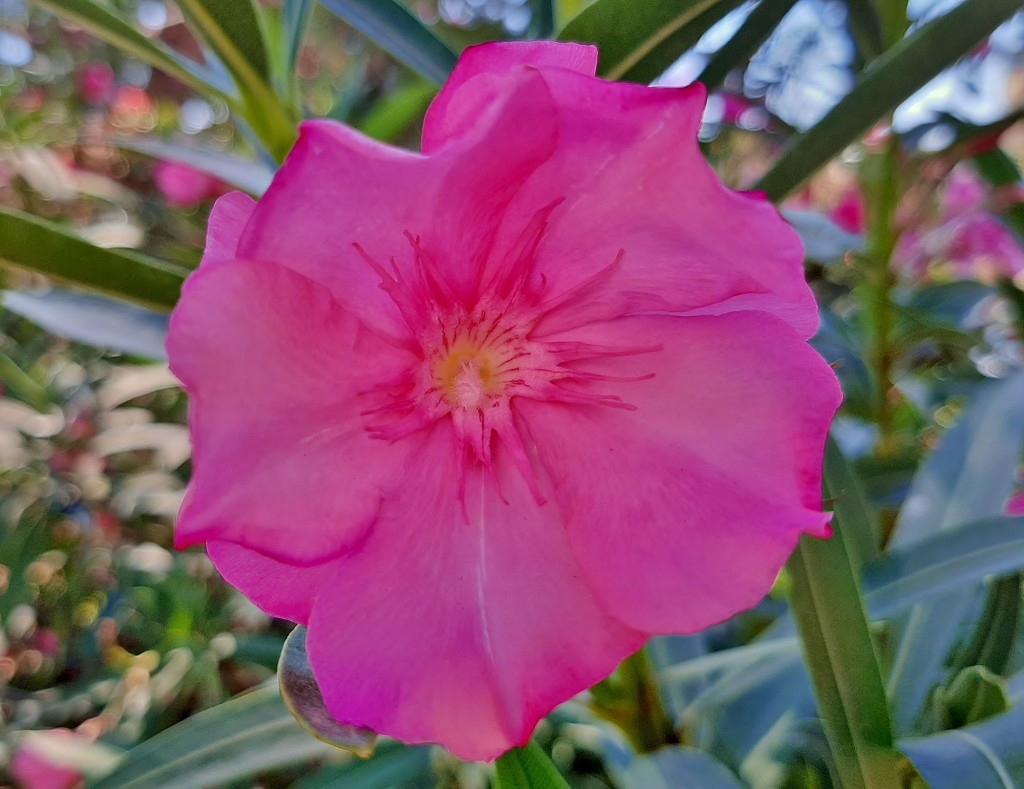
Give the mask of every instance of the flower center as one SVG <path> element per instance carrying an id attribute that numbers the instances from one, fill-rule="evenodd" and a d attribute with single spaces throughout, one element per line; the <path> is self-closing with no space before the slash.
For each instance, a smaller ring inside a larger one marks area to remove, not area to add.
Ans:
<path id="1" fill-rule="evenodd" d="M 493 350 L 478 348 L 465 344 L 460 347 L 453 348 L 445 355 L 440 356 L 434 364 L 434 378 L 436 385 L 451 405 L 466 409 L 482 408 L 488 399 L 500 395 L 504 388 L 502 379 L 497 370 L 498 363 Z"/>

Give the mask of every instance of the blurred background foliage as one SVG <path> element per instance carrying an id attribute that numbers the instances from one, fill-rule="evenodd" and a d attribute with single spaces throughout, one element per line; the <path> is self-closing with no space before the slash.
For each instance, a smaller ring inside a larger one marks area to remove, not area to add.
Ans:
<path id="1" fill-rule="evenodd" d="M 162 362 L 166 316 L 184 276 L 198 264 L 211 201 L 230 188 L 261 194 L 304 117 L 332 117 L 385 142 L 416 148 L 423 113 L 463 47 L 486 40 L 551 37 L 599 43 L 603 76 L 675 86 L 700 79 L 712 90 L 700 135 L 706 154 L 729 186 L 766 191 L 805 239 L 808 275 L 823 311 L 816 345 L 842 379 L 846 397 L 826 463 L 826 494 L 834 506 L 840 539 L 801 550 L 761 607 L 702 634 L 658 639 L 609 679 L 545 720 L 536 737 L 571 786 L 580 788 L 915 787 L 966 789 L 1024 786 L 1024 637 L 1022 633 L 1024 385 L 1024 15 L 1008 0 L 439 0 L 222 0 L 0 0 L 0 416 L 0 785 L 121 787 L 486 787 L 495 778 L 489 766 L 460 764 L 442 751 L 383 742 L 368 761 L 311 738 L 286 710 L 274 677 L 290 624 L 268 619 L 222 582 L 202 552 L 173 552 L 171 525 L 190 471 L 184 397 Z"/>

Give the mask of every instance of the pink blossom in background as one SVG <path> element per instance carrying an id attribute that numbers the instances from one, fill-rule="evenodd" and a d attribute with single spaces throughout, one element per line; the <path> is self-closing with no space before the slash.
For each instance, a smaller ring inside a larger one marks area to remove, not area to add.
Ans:
<path id="1" fill-rule="evenodd" d="M 1024 491 L 1021 491 L 1012 496 L 1005 509 L 1005 514 L 1012 516 L 1024 516 Z"/>
<path id="2" fill-rule="evenodd" d="M 894 253 L 894 265 L 915 278 L 972 279 L 991 281 L 1001 278 L 1015 278 L 1024 273 L 1024 251 L 1011 230 L 998 217 L 987 210 L 988 194 L 983 184 L 965 169 L 959 167 L 951 173 L 940 199 L 936 218 L 905 231 Z"/>
<path id="3" fill-rule="evenodd" d="M 84 777 L 78 770 L 57 763 L 51 754 L 59 748 L 61 740 L 71 740 L 90 741 L 90 739 L 66 729 L 54 729 L 49 731 L 34 733 L 24 739 L 13 756 L 10 767 L 11 773 L 19 789 L 71 789 L 84 784 Z M 49 740 L 48 747 L 43 747 L 43 737 Z"/>
<path id="4" fill-rule="evenodd" d="M 865 231 L 866 221 L 864 199 L 859 189 L 849 189 L 843 193 L 839 201 L 830 213 L 830 217 L 836 225 L 846 232 L 859 235 Z"/>
<path id="5" fill-rule="evenodd" d="M 86 102 L 97 105 L 107 104 L 114 98 L 116 86 L 115 74 L 108 64 L 100 62 L 93 62 L 84 65 L 78 73 L 77 83 L 79 91 Z"/>
<path id="6" fill-rule="evenodd" d="M 225 190 L 223 183 L 214 177 L 181 163 L 168 161 L 161 161 L 154 166 L 153 178 L 158 189 L 169 205 L 180 208 L 189 208 L 220 196 Z"/>
<path id="7" fill-rule="evenodd" d="M 806 344 L 817 328 L 816 303 L 803 278 L 801 242 L 765 199 L 724 189 L 698 151 L 697 132 L 706 98 L 703 88 L 657 89 L 597 80 L 595 48 L 569 44 L 523 43 L 471 47 L 426 115 L 422 154 L 386 147 L 331 121 L 306 122 L 294 150 L 259 204 L 235 192 L 214 206 L 203 264 L 185 286 L 167 341 L 171 365 L 190 393 L 195 469 L 175 532 L 179 547 L 204 543 L 222 574 L 267 612 L 308 626 L 308 658 L 333 716 L 408 742 L 437 742 L 465 760 L 487 760 L 527 741 L 540 717 L 607 675 L 654 634 L 696 632 L 753 606 L 766 594 L 801 534 L 828 535 L 820 497 L 823 443 L 841 394 L 832 369 Z"/>

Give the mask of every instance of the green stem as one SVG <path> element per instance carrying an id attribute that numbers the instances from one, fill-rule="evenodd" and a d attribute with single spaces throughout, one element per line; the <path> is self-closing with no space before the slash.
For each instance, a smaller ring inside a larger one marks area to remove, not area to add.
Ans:
<path id="1" fill-rule="evenodd" d="M 873 376 L 875 388 L 875 415 L 880 435 L 878 453 L 883 456 L 893 454 L 896 449 L 894 404 L 891 397 L 897 350 L 893 337 L 896 321 L 896 306 L 893 299 L 893 289 L 896 281 L 890 264 L 898 237 L 895 225 L 896 210 L 899 200 L 899 188 L 896 164 L 897 141 L 893 137 L 887 143 L 884 151 L 868 156 L 862 168 L 862 182 L 867 208 L 867 235 L 860 298 L 864 319 L 864 333 L 868 343 L 867 360 Z"/>
<path id="2" fill-rule="evenodd" d="M 568 785 L 540 746 L 532 741 L 522 748 L 512 749 L 499 758 L 495 764 L 497 789 L 569 789 Z"/>
<path id="3" fill-rule="evenodd" d="M 805 536 L 787 566 L 792 583 L 791 604 L 825 730 L 843 789 L 900 789 L 898 755 L 894 749 L 890 717 L 880 670 L 844 532 L 867 527 L 850 519 L 838 523 L 838 515 L 833 521 L 835 535 L 826 542 Z M 825 464 L 837 463 L 841 458 L 834 449 Z M 841 495 L 841 491 L 832 491 L 826 482 L 825 496 Z M 826 468 L 828 479 L 836 476 Z"/>

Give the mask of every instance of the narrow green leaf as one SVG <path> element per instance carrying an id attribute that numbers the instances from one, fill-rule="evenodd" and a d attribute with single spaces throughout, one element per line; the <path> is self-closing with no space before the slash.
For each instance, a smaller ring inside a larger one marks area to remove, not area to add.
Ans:
<path id="1" fill-rule="evenodd" d="M 284 0 L 284 18 L 286 55 L 285 61 L 289 71 L 293 71 L 302 48 L 302 44 L 315 0 Z"/>
<path id="2" fill-rule="evenodd" d="M 710 27 L 741 4 L 741 0 L 653 0 L 646 2 L 631 0 L 597 0 L 569 22 L 557 37 L 561 40 L 598 45 L 599 52 L 598 74 L 609 79 L 643 83 L 649 83 L 658 77 L 684 53 L 693 46 Z"/>
<path id="3" fill-rule="evenodd" d="M 943 729 L 957 728 L 976 723 L 1003 713 L 1009 710 L 1010 704 L 1004 680 L 984 666 L 971 665 L 961 671 L 950 684 L 948 688 L 944 688 L 941 693 L 941 705 L 943 709 Z"/>
<path id="4" fill-rule="evenodd" d="M 36 271 L 61 282 L 79 286 L 157 309 L 170 310 L 176 304 L 181 285 L 189 270 L 132 251 L 99 248 L 54 224 L 8 208 L 0 207 L 0 263 Z"/>
<path id="5" fill-rule="evenodd" d="M 792 583 L 791 605 L 826 732 L 844 789 L 899 789 L 892 731 L 882 679 L 853 566 L 847 533 L 859 525 L 842 519 L 845 512 L 835 512 L 833 524 L 835 532 L 830 540 L 818 540 L 805 536 L 787 565 Z M 841 456 L 836 447 L 831 445 L 825 466 L 835 466 Z M 826 473 L 825 496 L 833 499 L 837 492 L 829 486 L 836 473 Z"/>
<path id="6" fill-rule="evenodd" d="M 3 307 L 30 320 L 51 333 L 79 343 L 161 361 L 166 361 L 165 343 L 169 317 L 163 312 L 157 312 L 103 296 L 54 287 L 44 293 L 9 291 L 3 294 Z"/>
<path id="7" fill-rule="evenodd" d="M 498 759 L 496 763 L 497 789 L 568 789 L 568 785 L 544 752 L 535 742 L 531 742 L 523 748 L 512 749 Z"/>
<path id="8" fill-rule="evenodd" d="M 17 363 L 6 354 L 0 351 L 0 383 L 8 391 L 40 413 L 49 413 L 54 405 L 47 393 L 45 387 L 20 368 Z"/>
<path id="9" fill-rule="evenodd" d="M 711 56 L 697 80 L 712 90 L 720 85 L 731 71 L 745 64 L 763 42 L 767 39 L 793 6 L 797 0 L 763 0 L 750 14 L 732 38 Z"/>
<path id="10" fill-rule="evenodd" d="M 881 532 L 877 516 L 868 500 L 853 468 L 842 454 L 831 435 L 826 446 L 826 460 L 824 466 L 825 485 L 833 500 L 832 504 L 835 516 L 844 527 L 843 537 L 848 549 L 849 556 L 855 577 L 860 577 L 863 565 L 877 557 L 882 543 Z"/>
<path id="11" fill-rule="evenodd" d="M 678 789 L 689 787 L 704 789 L 743 789 L 743 786 L 727 767 L 706 752 L 691 747 L 668 747 L 638 758 L 628 765 L 619 781 L 625 789 Z"/>
<path id="12" fill-rule="evenodd" d="M 123 19 L 92 0 L 30 0 L 60 18 L 77 26 L 120 50 L 141 60 L 175 78 L 204 95 L 214 95 L 224 98 L 230 89 L 205 68 L 182 57 L 158 41 L 146 37 Z"/>
<path id="13" fill-rule="evenodd" d="M 332 751 L 329 746 L 310 736 L 297 723 L 282 701 L 275 685 L 249 692 L 189 718 L 131 749 L 120 766 L 90 789 L 200 789 L 227 784 L 267 770 L 326 756 Z"/>
<path id="14" fill-rule="evenodd" d="M 281 98 L 269 85 L 269 65 L 264 34 L 252 0 L 178 0 L 178 4 L 194 31 L 222 61 L 234 79 L 242 98 L 242 104 L 233 107 L 241 115 L 277 161 L 282 161 L 296 139 L 297 108 L 286 107 Z"/>
<path id="15" fill-rule="evenodd" d="M 868 63 L 884 51 L 882 24 L 872 0 L 846 0 L 850 32 L 863 61 Z"/>
<path id="16" fill-rule="evenodd" d="M 213 176 L 229 185 L 258 197 L 266 191 L 275 173 L 270 166 L 259 161 L 248 160 L 223 151 L 207 149 L 199 146 L 144 137 L 131 138 L 112 138 L 110 144 L 119 148 L 148 155 L 160 160 L 177 162 Z"/>
<path id="17" fill-rule="evenodd" d="M 532 17 L 528 37 L 538 39 L 547 39 L 552 37 L 555 31 L 555 19 L 556 15 L 555 0 L 532 0 Z"/>
<path id="18" fill-rule="evenodd" d="M 436 779 L 432 770 L 431 747 L 409 747 L 393 741 L 383 742 L 371 760 L 354 759 L 343 765 L 327 765 L 316 774 L 299 780 L 289 789 L 420 789 L 435 785 Z"/>
<path id="19" fill-rule="evenodd" d="M 321 0 L 323 5 L 402 62 L 432 82 L 439 85 L 445 81 L 454 67 L 457 58 L 455 54 L 407 9 L 394 0 Z"/>
<path id="20" fill-rule="evenodd" d="M 252 0 L 200 0 L 196 2 L 186 0 L 180 4 L 190 16 L 218 56 L 230 67 L 239 54 L 252 70 L 266 82 L 269 78 L 269 63 L 264 32 L 257 9 Z M 197 10 L 200 16 L 192 16 Z"/>
<path id="21" fill-rule="evenodd" d="M 853 90 L 816 125 L 793 139 L 774 166 L 761 180 L 757 187 L 775 201 L 781 200 L 868 130 L 876 121 L 885 116 L 939 73 L 970 51 L 1000 24 L 1020 9 L 1020 0 L 966 0 L 961 5 L 922 26 L 876 59 L 863 71 Z"/>
<path id="22" fill-rule="evenodd" d="M 805 536 L 787 566 L 793 585 L 791 604 L 801 637 L 805 659 L 814 687 L 820 713 L 844 789 L 899 789 L 887 704 L 878 663 L 861 600 L 841 535 L 842 524 L 836 524 L 837 534 L 829 541 L 817 541 Z"/>
<path id="23" fill-rule="evenodd" d="M 892 548 L 921 548 L 923 539 L 966 522 L 999 515 L 1012 490 L 1024 438 L 1024 374 L 980 385 L 968 409 L 946 434 L 913 481 L 897 522 Z M 924 709 L 932 689 L 947 675 L 947 659 L 964 634 L 966 626 L 975 618 L 982 590 L 961 589 L 916 608 L 902 632 L 887 684 L 893 701 L 893 716 L 899 731 L 910 731 Z"/>
<path id="24" fill-rule="evenodd" d="M 932 789 L 1017 789 L 1024 784 L 1024 707 L 1016 707 L 1008 712 L 969 727 L 954 730 L 923 738 L 906 739 L 899 742 L 899 747 Z"/>
<path id="25" fill-rule="evenodd" d="M 368 136 L 381 141 L 391 143 L 396 142 L 414 124 L 421 119 L 429 104 L 437 93 L 435 85 L 417 80 L 394 91 L 376 103 L 370 111 L 360 119 L 357 128 Z"/>

